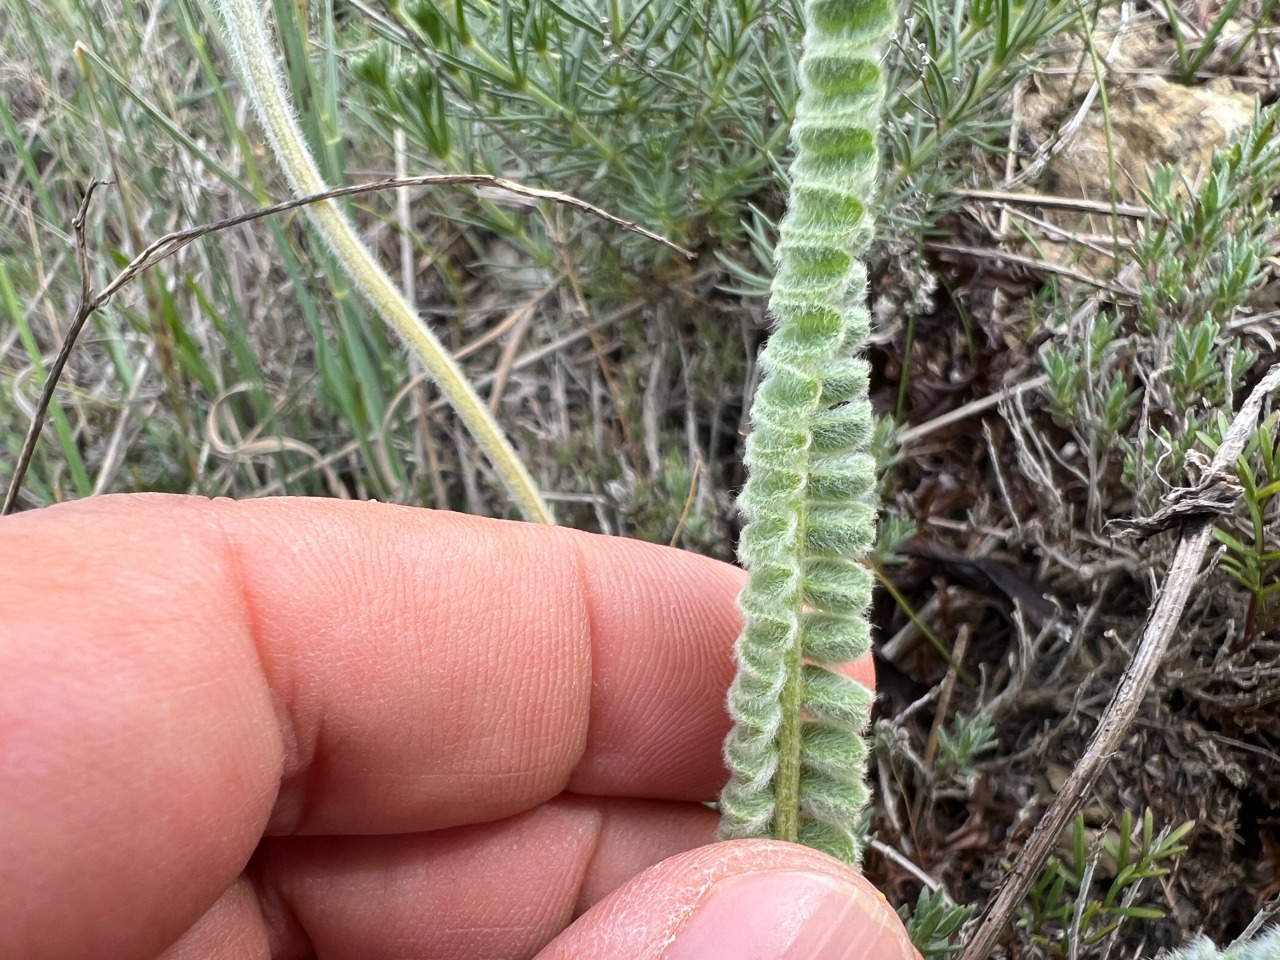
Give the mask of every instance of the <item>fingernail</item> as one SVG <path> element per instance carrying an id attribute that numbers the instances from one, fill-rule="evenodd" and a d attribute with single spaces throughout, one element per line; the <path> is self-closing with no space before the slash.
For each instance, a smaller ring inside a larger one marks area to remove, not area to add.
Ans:
<path id="1" fill-rule="evenodd" d="M 858 888 L 823 875 L 798 871 L 765 871 L 729 877 L 715 884 L 664 954 L 664 960 L 898 960 L 909 958 L 904 937 L 886 923 L 889 908 Z"/>

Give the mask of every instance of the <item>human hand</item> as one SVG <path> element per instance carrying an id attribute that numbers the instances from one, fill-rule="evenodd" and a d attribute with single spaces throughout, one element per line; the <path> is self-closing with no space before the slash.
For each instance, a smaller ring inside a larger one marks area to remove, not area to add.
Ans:
<path id="1" fill-rule="evenodd" d="M 714 799 L 725 777 L 720 755 L 741 571 L 712 560 L 634 541 L 371 503 L 277 499 L 238 503 L 163 496 L 100 497 L 0 520 L 0 957 L 17 960 L 312 957 L 645 958 L 789 957 L 894 960 L 915 956 L 897 919 L 871 886 L 836 861 L 804 848 L 762 840 L 713 845 L 716 815 L 699 802 Z"/>

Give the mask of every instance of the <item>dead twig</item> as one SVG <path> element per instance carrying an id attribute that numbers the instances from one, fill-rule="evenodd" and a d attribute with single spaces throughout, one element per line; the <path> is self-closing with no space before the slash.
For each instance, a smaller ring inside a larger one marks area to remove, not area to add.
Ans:
<path id="1" fill-rule="evenodd" d="M 1103 768 L 1127 734 L 1163 656 L 1196 580 L 1211 538 L 1219 504 L 1215 500 L 1215 510 L 1190 512 L 1177 519 L 1181 530 L 1176 552 L 1134 655 L 1085 752 L 1032 833 L 1000 889 L 983 914 L 958 960 L 985 960 L 1051 854 L 1063 830 L 1079 810 Z M 1280 365 L 1272 367 L 1251 393 L 1234 420 L 1199 485 L 1208 488 L 1220 482 L 1231 471 L 1255 429 L 1264 401 L 1280 384 Z M 1175 492 L 1171 499 L 1185 499 L 1185 492 Z"/>
<path id="2" fill-rule="evenodd" d="M 950 195 L 965 199 L 981 200 L 1004 204 L 1018 204 L 1118 216 L 1136 219 L 1146 219 L 1150 214 L 1149 209 L 1143 206 L 1120 203 L 1116 204 L 1088 199 L 995 189 L 959 188 L 949 191 Z"/>
<path id="3" fill-rule="evenodd" d="M 1007 398 L 1015 394 L 1042 388 L 1050 382 L 1047 374 L 1042 374 L 1025 381 L 1004 387 L 1000 391 L 956 408 L 931 420 L 899 432 L 896 439 L 899 445 L 903 447 L 913 444 L 932 433 L 968 418 L 978 415 L 996 407 Z"/>
<path id="4" fill-rule="evenodd" d="M 923 248 L 932 252 L 948 253 L 983 260 L 989 260 L 1022 267 L 1034 273 L 1058 275 L 1109 293 L 1126 302 L 1136 301 L 1138 293 L 1114 283 L 1065 266 L 1014 253 L 953 243 L 927 241 Z"/>
<path id="5" fill-rule="evenodd" d="M 80 272 L 81 290 L 76 312 L 60 350 L 48 372 L 39 400 L 35 409 L 3 504 L 0 508 L 0 517 L 11 512 L 32 457 L 58 382 L 69 358 L 72 347 L 87 321 L 100 304 L 91 294 L 85 225 L 88 208 L 96 189 L 111 182 L 94 179 L 89 182 L 73 223 L 77 259 Z"/>

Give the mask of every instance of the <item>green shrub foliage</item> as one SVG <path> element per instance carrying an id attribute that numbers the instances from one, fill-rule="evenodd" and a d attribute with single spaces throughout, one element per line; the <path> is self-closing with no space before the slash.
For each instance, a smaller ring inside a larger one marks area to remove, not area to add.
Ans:
<path id="1" fill-rule="evenodd" d="M 875 469 L 867 364 L 859 356 L 870 330 L 865 270 L 859 259 L 871 238 L 878 166 L 877 131 L 885 93 L 879 57 L 896 18 L 892 0 L 809 0 L 800 70 L 801 94 L 793 127 L 790 208 L 780 227 L 770 305 L 774 329 L 760 360 L 765 375 L 755 398 L 745 458 L 750 476 L 739 501 L 747 521 L 739 551 L 750 575 L 739 602 L 747 620 L 737 648 L 739 670 L 728 699 L 734 725 L 725 747 L 731 778 L 721 797 L 723 837 L 768 837 L 804 843 L 856 864 L 861 853 L 857 825 L 865 803 L 866 729 L 873 694 L 836 669 L 864 655 L 869 645 L 866 612 L 874 581 L 863 559 L 875 538 Z"/>

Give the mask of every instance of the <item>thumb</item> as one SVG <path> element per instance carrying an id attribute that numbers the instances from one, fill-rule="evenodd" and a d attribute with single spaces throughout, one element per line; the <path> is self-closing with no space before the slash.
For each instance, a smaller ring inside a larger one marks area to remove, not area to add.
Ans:
<path id="1" fill-rule="evenodd" d="M 773 841 L 753 840 L 714 844 L 674 856 L 643 872 L 589 910 L 538 955 L 538 960 L 813 960 L 920 960 L 896 914 L 869 882 L 839 861 L 805 847 Z"/>

